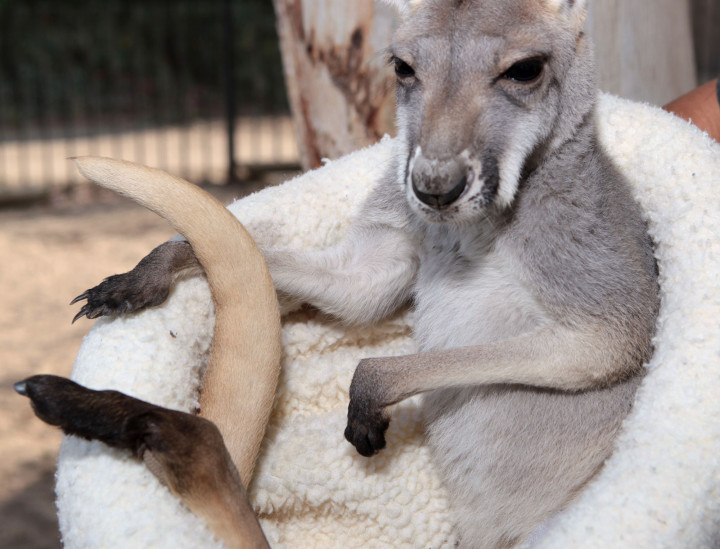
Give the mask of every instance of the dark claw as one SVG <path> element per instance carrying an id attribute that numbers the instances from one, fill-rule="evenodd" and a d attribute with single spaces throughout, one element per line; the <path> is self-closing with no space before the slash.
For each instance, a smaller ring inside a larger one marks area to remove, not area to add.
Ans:
<path id="1" fill-rule="evenodd" d="M 71 323 L 75 323 L 78 319 L 87 314 L 88 314 L 88 305 L 84 305 L 81 309 L 73 318 Z M 71 304 L 75 303 L 78 299 L 74 300 Z"/>
<path id="2" fill-rule="evenodd" d="M 71 301 L 69 305 L 72 305 L 80 301 L 89 297 L 89 294 L 90 290 L 86 290 L 84 293 L 76 297 Z"/>
<path id="3" fill-rule="evenodd" d="M 25 381 L 21 381 L 16 383 L 13 385 L 15 391 L 21 395 L 26 396 L 28 396 L 27 391 L 27 382 Z"/>
<path id="4" fill-rule="evenodd" d="M 147 256 L 140 261 L 136 267 L 127 273 L 110 276 L 98 285 L 86 291 L 72 300 L 71 305 L 86 299 L 85 304 L 74 318 L 73 322 L 83 316 L 92 319 L 107 315 L 119 315 L 162 304 L 168 297 L 174 276 L 183 271 L 199 267 L 191 246 L 186 242 L 169 241 L 157 247 Z"/>
<path id="5" fill-rule="evenodd" d="M 169 293 L 171 282 L 171 276 L 161 277 L 143 276 L 143 272 L 134 270 L 124 274 L 111 276 L 97 286 L 86 291 L 72 300 L 71 305 L 87 299 L 87 301 L 73 319 L 73 323 L 84 316 L 91 320 L 102 316 L 119 315 L 136 311 L 146 307 L 158 305 L 165 301 Z"/>

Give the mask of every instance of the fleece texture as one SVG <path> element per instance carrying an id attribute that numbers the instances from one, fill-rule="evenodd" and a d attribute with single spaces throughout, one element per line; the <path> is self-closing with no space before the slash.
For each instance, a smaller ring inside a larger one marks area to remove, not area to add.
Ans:
<path id="1" fill-rule="evenodd" d="M 720 169 L 720 147 L 694 127 L 654 107 L 602 95 L 597 114 L 603 144 L 630 181 L 647 217 L 660 269 L 662 301 L 653 357 L 633 408 L 622 429 L 615 453 L 576 501 L 548 524 L 535 543 L 539 547 L 628 548 L 717 547 L 720 542 Z M 413 353 L 412 312 L 403 312 L 375 326 L 348 329 L 317 312 L 304 310 L 283 318 L 283 369 L 272 418 L 250 494 L 272 546 L 292 548 L 339 547 L 453 547 L 456 542 L 444 492 L 424 444 L 418 400 L 412 399 L 396 407 L 388 434 L 388 447 L 375 458 L 361 458 L 343 438 L 350 380 L 360 357 Z M 62 536 L 66 547 L 147 547 L 177 549 L 221 546 L 201 520 L 189 513 L 136 459 L 100 444 L 66 436 L 58 458 L 57 501 Z M 98 320 L 86 338 L 76 360 L 72 379 L 94 388 L 113 388 L 167 407 L 189 411 L 196 408 L 199 379 L 208 355 L 214 314 L 207 284 L 200 278 L 179 282 L 165 305 L 123 317 Z M 338 241 L 395 152 L 394 141 L 386 137 L 380 144 L 346 156 L 275 188 L 267 189 L 229 206 L 259 240 L 280 246 L 315 250 Z"/>

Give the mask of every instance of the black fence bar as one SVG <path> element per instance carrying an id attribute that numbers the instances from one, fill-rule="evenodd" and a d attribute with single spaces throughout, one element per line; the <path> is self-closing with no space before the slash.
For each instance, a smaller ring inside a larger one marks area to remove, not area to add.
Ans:
<path id="1" fill-rule="evenodd" d="M 224 0 L 223 4 L 224 12 L 224 23 L 223 28 L 225 51 L 224 59 L 225 63 L 226 119 L 227 132 L 228 164 L 228 180 L 233 181 L 236 177 L 235 136 L 235 120 L 236 114 L 235 93 L 236 83 L 234 73 L 235 63 L 236 63 L 233 44 L 234 28 L 234 16 L 232 0 Z"/>

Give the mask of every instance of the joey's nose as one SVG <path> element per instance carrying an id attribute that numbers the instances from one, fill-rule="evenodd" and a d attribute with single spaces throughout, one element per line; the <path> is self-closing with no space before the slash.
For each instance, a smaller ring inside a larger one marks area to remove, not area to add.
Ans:
<path id="1" fill-rule="evenodd" d="M 413 190 L 418 199 L 422 202 L 437 209 L 441 209 L 451 204 L 457 200 L 463 192 L 466 186 L 467 179 L 465 176 L 458 180 L 456 185 L 447 192 L 442 194 L 425 193 L 417 188 L 413 179 Z"/>
<path id="2" fill-rule="evenodd" d="M 414 164 L 411 176 L 413 193 L 421 202 L 436 209 L 442 209 L 452 204 L 461 196 L 472 177 L 472 172 L 464 162 L 453 159 L 444 161 L 426 159 L 419 156 Z"/>

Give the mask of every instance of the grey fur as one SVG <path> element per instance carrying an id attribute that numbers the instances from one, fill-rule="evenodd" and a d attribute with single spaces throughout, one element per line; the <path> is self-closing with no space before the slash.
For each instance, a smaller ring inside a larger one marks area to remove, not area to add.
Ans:
<path id="1" fill-rule="evenodd" d="M 641 214 L 625 182 L 599 145 L 593 116 L 596 97 L 591 48 L 581 31 L 586 2 L 565 0 L 429 0 L 409 2 L 395 0 L 405 15 L 389 53 L 408 64 L 400 66 L 398 93 L 399 151 L 394 166 L 369 198 L 345 241 L 330 249 L 311 253 L 264 249 L 275 284 L 286 307 L 305 301 L 348 322 L 375 322 L 412 298 L 416 312 L 417 355 L 367 359 L 360 362 L 350 389 L 347 437 L 365 456 L 384 448 L 390 406 L 412 395 L 424 392 L 428 441 L 448 492 L 463 547 L 513 547 L 566 505 L 598 471 L 612 450 L 613 440 L 630 407 L 649 355 L 658 305 L 657 271 Z M 508 70 L 524 59 L 542 59 L 544 70 L 535 81 L 523 83 L 508 78 Z M 452 196 L 461 180 L 465 184 L 459 197 Z"/>

